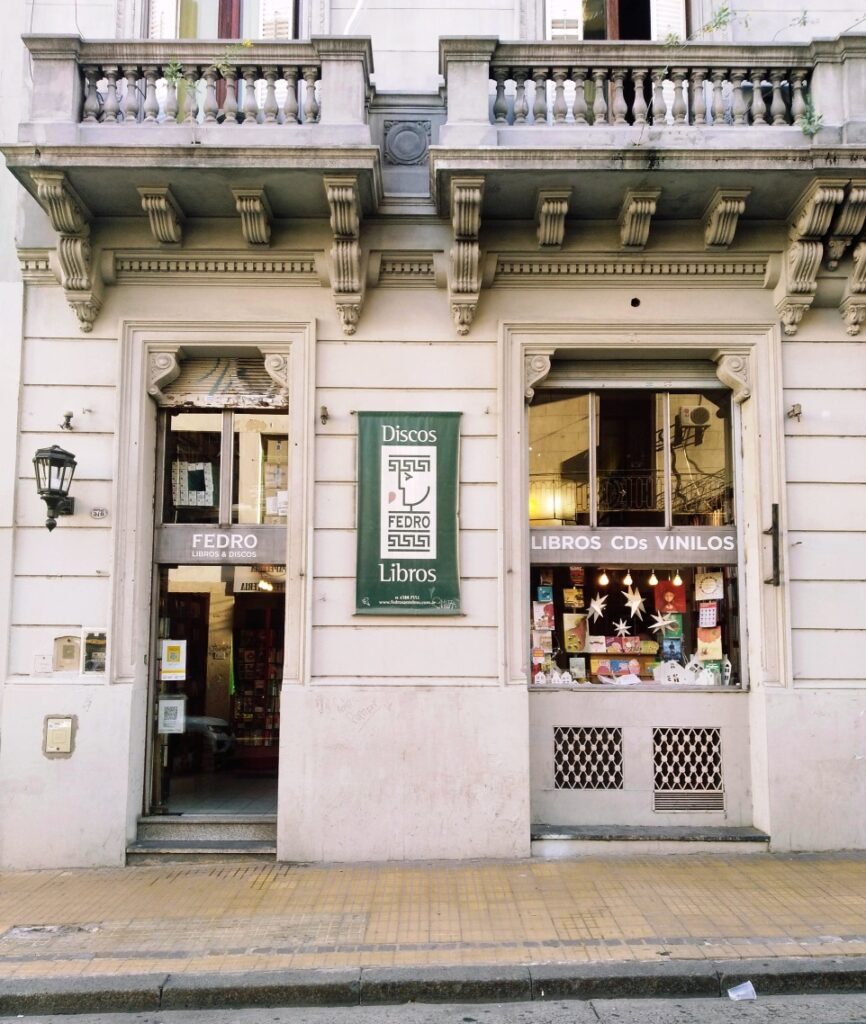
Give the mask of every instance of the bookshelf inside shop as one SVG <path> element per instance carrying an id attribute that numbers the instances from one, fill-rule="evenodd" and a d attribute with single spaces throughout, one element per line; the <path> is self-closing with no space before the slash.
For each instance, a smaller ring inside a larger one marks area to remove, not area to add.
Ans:
<path id="1" fill-rule="evenodd" d="M 236 757 L 244 758 L 244 751 L 250 760 L 266 761 L 269 750 L 276 758 L 280 721 L 280 689 L 283 665 L 283 634 L 284 600 L 274 597 L 260 599 L 251 596 L 238 599 L 235 612 L 234 692 L 232 699 L 232 728 L 238 750 Z"/>

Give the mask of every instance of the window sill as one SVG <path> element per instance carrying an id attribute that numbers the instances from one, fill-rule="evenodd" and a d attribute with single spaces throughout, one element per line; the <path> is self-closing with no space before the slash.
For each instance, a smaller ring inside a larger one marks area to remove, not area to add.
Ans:
<path id="1" fill-rule="evenodd" d="M 626 692 L 630 691 L 645 692 L 732 693 L 744 693 L 749 691 L 739 686 L 707 686 L 672 684 L 657 684 L 653 683 L 639 684 L 598 684 L 584 683 L 584 684 L 528 686 L 528 691 L 536 693 L 558 691 L 609 692 Z"/>

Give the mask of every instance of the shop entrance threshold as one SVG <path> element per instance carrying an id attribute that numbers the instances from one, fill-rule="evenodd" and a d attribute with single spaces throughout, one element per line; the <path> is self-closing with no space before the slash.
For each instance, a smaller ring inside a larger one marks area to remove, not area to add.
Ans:
<path id="1" fill-rule="evenodd" d="M 277 815 L 234 815 L 182 814 L 170 813 L 139 818 L 136 840 L 127 846 L 127 864 L 163 863 L 167 862 L 276 861 Z"/>
<path id="2" fill-rule="evenodd" d="M 651 853 L 673 853 L 677 854 L 706 853 L 742 854 L 768 852 L 771 836 L 751 826 L 645 826 L 599 825 L 563 826 L 539 823 L 531 826 L 531 855 L 542 858 L 555 859 L 582 856 L 598 856 L 643 855 Z"/>

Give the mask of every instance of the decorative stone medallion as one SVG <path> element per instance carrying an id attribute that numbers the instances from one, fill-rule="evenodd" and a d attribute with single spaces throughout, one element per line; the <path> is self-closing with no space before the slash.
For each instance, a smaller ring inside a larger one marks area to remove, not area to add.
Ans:
<path id="1" fill-rule="evenodd" d="M 389 164 L 407 166 L 423 164 L 426 160 L 431 138 L 431 120 L 397 121 L 385 120 L 384 125 L 384 148 L 385 162 Z"/>

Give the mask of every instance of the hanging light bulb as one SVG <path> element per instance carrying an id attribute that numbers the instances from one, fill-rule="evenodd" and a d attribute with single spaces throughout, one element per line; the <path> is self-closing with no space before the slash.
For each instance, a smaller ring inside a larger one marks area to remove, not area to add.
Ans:
<path id="1" fill-rule="evenodd" d="M 630 570 L 627 569 L 626 574 L 623 579 L 623 585 L 630 587 L 633 583 L 633 579 L 631 575 Z"/>
<path id="2" fill-rule="evenodd" d="M 676 570 L 675 574 L 672 581 L 674 586 L 680 587 L 683 582 L 678 570 Z"/>
<path id="3" fill-rule="evenodd" d="M 603 569 L 598 579 L 599 585 L 603 586 L 607 586 L 610 581 L 605 569 Z"/>
<path id="4" fill-rule="evenodd" d="M 654 569 L 653 569 L 648 581 L 649 585 L 653 587 L 657 586 L 658 582 L 659 582 Z"/>

